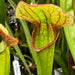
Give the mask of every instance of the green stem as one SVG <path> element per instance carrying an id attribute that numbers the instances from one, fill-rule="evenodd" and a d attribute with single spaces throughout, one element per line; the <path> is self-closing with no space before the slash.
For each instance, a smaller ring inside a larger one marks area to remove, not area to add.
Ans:
<path id="1" fill-rule="evenodd" d="M 38 53 L 36 54 L 38 54 L 39 62 L 37 65 L 37 69 L 38 75 L 52 75 L 52 70 L 53 64 L 54 52 L 55 44 L 53 44 L 53 45 L 49 47 Z"/>

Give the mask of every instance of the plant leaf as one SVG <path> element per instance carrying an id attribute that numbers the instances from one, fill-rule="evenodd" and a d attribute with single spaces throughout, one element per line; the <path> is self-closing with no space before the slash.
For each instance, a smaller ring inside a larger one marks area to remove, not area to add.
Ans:
<path id="1" fill-rule="evenodd" d="M 70 51 L 73 57 L 75 63 L 75 21 L 73 27 L 68 26 L 70 27 L 64 27 L 64 30 L 67 41 L 68 45 L 70 49 Z M 72 0 L 65 1 L 61 0 L 60 3 L 61 8 L 65 11 L 63 12 L 68 12 L 66 11 L 70 12 L 74 17 L 74 12 L 72 6 Z M 63 2 L 63 6 L 62 4 Z M 73 3 L 74 3 L 74 2 L 73 1 Z M 68 6 L 68 7 L 67 8 L 67 6 Z"/>
<path id="2" fill-rule="evenodd" d="M 50 4 L 43 4 L 37 5 L 39 4 L 35 5 L 30 5 L 22 1 L 20 1 L 16 9 L 16 18 L 19 18 L 24 19 L 34 24 L 34 30 L 32 34 L 32 41 L 31 41 L 33 49 L 36 51 L 39 51 L 44 49 L 45 48 L 46 48 L 51 45 L 57 40 L 59 33 L 60 28 L 66 25 L 71 25 L 73 24 L 73 20 L 71 15 L 70 13 L 66 13 L 66 15 L 62 10 L 62 9 L 57 6 Z M 50 41 L 50 38 L 52 35 L 53 41 Z M 43 38 L 44 36 L 44 40 Z"/>

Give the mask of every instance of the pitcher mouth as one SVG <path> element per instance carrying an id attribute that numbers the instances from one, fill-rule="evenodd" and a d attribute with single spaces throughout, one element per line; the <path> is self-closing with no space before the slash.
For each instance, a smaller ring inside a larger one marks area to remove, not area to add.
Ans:
<path id="1" fill-rule="evenodd" d="M 50 43 L 43 47 L 39 49 L 36 49 L 33 42 L 34 41 L 34 37 L 32 36 L 34 36 L 34 32 L 32 32 L 31 43 L 33 49 L 37 52 L 41 51 L 46 48 L 50 46 L 56 42 L 59 36 L 59 31 L 57 34 L 55 39 Z"/>

